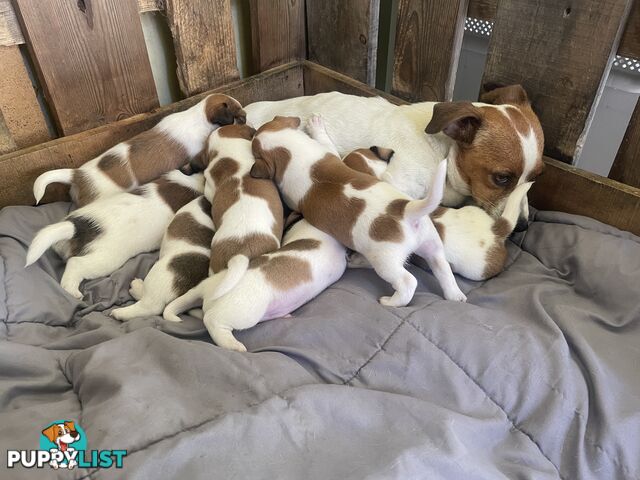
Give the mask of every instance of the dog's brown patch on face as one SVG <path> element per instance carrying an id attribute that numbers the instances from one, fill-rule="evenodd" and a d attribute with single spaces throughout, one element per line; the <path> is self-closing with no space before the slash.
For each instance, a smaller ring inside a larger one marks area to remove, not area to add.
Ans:
<path id="1" fill-rule="evenodd" d="M 167 228 L 167 233 L 169 237 L 176 239 L 181 239 L 193 245 L 209 248 L 214 234 L 213 229 L 199 223 L 191 213 L 183 212 L 175 216 Z"/>
<path id="2" fill-rule="evenodd" d="M 446 229 L 444 225 L 444 224 L 441 223 L 436 221 L 432 222 L 442 242 L 444 242 L 445 238 Z"/>
<path id="3" fill-rule="evenodd" d="M 360 151 L 354 151 L 349 154 L 343 159 L 343 163 L 352 169 L 362 173 L 370 175 L 375 176 L 375 172 L 372 170 L 364 156 Z"/>
<path id="4" fill-rule="evenodd" d="M 205 113 L 208 120 L 211 124 L 218 125 L 229 125 L 234 123 L 242 124 L 246 124 L 246 113 L 238 101 L 224 94 L 211 94 L 205 100 Z"/>
<path id="5" fill-rule="evenodd" d="M 151 129 L 140 134 L 127 141 L 129 147 L 128 163 L 138 184 L 142 184 L 147 183 L 172 170 L 177 169 L 189 162 L 190 157 L 185 147 L 167 134 L 156 129 Z"/>
<path id="6" fill-rule="evenodd" d="M 173 273 L 173 288 L 174 292 L 177 296 L 181 296 L 189 290 L 197 285 L 208 276 L 208 271 L 209 259 L 207 255 L 199 253 L 186 253 L 175 256 L 169 263 L 168 267 Z"/>
<path id="7" fill-rule="evenodd" d="M 308 251 L 320 248 L 321 244 L 320 240 L 312 239 L 300 239 L 289 243 L 283 246 L 278 250 L 279 252 L 286 251 Z"/>
<path id="8" fill-rule="evenodd" d="M 245 124 L 238 125 L 231 125 L 225 126 L 220 128 L 217 132 L 220 137 L 227 138 L 237 138 L 246 140 L 251 141 L 256 132 L 256 130 L 249 126 Z"/>
<path id="9" fill-rule="evenodd" d="M 485 261 L 485 268 L 483 272 L 483 279 L 488 279 L 502 272 L 506 263 L 508 257 L 506 248 L 503 241 L 497 240 L 494 245 L 490 247 L 486 254 Z"/>
<path id="10" fill-rule="evenodd" d="M 396 199 L 389 203 L 386 209 L 386 213 L 377 217 L 370 226 L 369 235 L 374 241 L 402 242 L 404 238 L 403 231 L 400 222 L 403 217 L 405 208 L 409 200 L 405 199 Z"/>
<path id="11" fill-rule="evenodd" d="M 287 291 L 312 280 L 312 273 L 311 266 L 308 261 L 293 256 L 281 255 L 269 258 L 269 261 L 263 264 L 259 267 L 265 278 L 273 288 L 279 291 Z"/>
<path id="12" fill-rule="evenodd" d="M 88 175 L 83 171 L 79 169 L 73 170 L 72 181 L 72 185 L 70 191 L 70 196 L 78 208 L 88 204 L 97 198 L 93 183 Z"/>
<path id="13" fill-rule="evenodd" d="M 273 236 L 260 233 L 254 233 L 241 238 L 226 238 L 218 241 L 214 235 L 211 247 L 213 253 L 211 257 L 210 269 L 214 274 L 227 267 L 227 263 L 233 256 L 241 254 L 251 259 L 278 249 L 279 243 Z"/>
<path id="14" fill-rule="evenodd" d="M 164 202 L 175 212 L 183 206 L 201 195 L 201 193 L 175 182 L 170 181 L 163 177 L 153 182 L 157 187 L 158 193 Z"/>
<path id="15" fill-rule="evenodd" d="M 99 169 L 117 185 L 125 190 L 128 189 L 135 184 L 135 179 L 133 178 L 126 160 L 123 163 L 123 159 L 114 154 L 104 154 L 97 164 Z"/>
<path id="16" fill-rule="evenodd" d="M 72 257 L 84 255 L 88 252 L 88 248 L 91 243 L 102 234 L 103 230 L 93 219 L 84 216 L 71 214 L 67 219 L 69 221 L 74 225 L 75 231 L 74 235 L 69 241 L 69 256 Z"/>

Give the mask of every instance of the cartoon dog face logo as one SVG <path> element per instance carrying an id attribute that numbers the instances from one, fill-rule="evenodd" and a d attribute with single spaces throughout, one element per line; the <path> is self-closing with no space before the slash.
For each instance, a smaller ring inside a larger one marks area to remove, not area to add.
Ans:
<path id="1" fill-rule="evenodd" d="M 42 431 L 42 434 L 51 442 L 57 446 L 57 450 L 61 452 L 74 451 L 74 449 L 68 445 L 72 444 L 80 439 L 80 433 L 76 430 L 74 422 L 70 421 L 65 421 L 62 423 L 53 424 Z M 55 468 L 73 468 L 78 462 L 72 461 L 65 463 L 60 463 L 55 460 L 52 460 L 51 465 Z"/>

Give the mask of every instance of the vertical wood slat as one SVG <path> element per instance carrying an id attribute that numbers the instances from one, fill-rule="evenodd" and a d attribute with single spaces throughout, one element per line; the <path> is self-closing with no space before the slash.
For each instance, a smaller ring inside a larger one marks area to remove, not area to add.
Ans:
<path id="1" fill-rule="evenodd" d="M 64 0 L 15 0 L 16 11 L 49 105 L 57 125 L 65 135 L 85 130 L 139 113 L 145 112 L 159 106 L 135 0 L 86 0 L 79 2 Z"/>
<path id="2" fill-rule="evenodd" d="M 469 0 L 400 0 L 396 33 L 392 93 L 407 100 L 443 101 L 452 99 L 455 79 L 464 31 L 464 24 Z"/>
<path id="3" fill-rule="evenodd" d="M 307 4 L 307 27 L 309 59 L 362 82 L 371 85 L 375 84 L 380 0 L 309 0 Z"/>
<path id="4" fill-rule="evenodd" d="M 0 78 L 0 130 L 0 154 L 46 141 L 51 138 L 42 112 L 18 46 L 0 46 L 0 65 L 2 65 L 2 74 Z"/>
<path id="5" fill-rule="evenodd" d="M 257 73 L 293 60 L 302 59 L 306 57 L 305 18 L 305 0 L 250 0 L 250 9 L 252 40 L 252 58 L 253 70 Z"/>
<path id="6" fill-rule="evenodd" d="M 573 164 L 574 156 L 582 149 L 583 134 L 591 120 L 592 106 L 595 107 L 604 87 L 610 63 L 616 51 L 629 10 L 631 0 L 583 0 L 579 2 L 558 2 L 554 0 L 512 0 L 499 3 L 490 44 L 483 82 L 495 82 L 505 84 L 523 84 L 541 121 L 545 135 L 545 151 L 548 156 Z"/>
<path id="7" fill-rule="evenodd" d="M 177 74 L 181 90 L 187 97 L 238 79 L 239 75 L 236 57 L 236 49 L 230 0 L 166 0 L 167 21 L 173 36 L 177 62 Z"/>
<path id="8" fill-rule="evenodd" d="M 640 101 L 638 101 L 635 108 L 619 150 L 609 173 L 608 177 L 614 180 L 636 187 L 640 188 Z"/>

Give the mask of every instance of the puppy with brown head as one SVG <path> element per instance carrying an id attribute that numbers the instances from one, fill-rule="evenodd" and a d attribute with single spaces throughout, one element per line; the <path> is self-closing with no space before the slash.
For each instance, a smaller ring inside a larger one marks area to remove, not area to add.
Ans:
<path id="1" fill-rule="evenodd" d="M 115 146 L 76 169 L 58 169 L 43 173 L 35 180 L 33 191 L 37 204 L 41 200 L 48 185 L 55 182 L 71 185 L 70 194 L 75 204 L 81 207 L 94 200 L 127 191 L 158 178 L 162 174 L 181 167 L 197 156 L 205 147 L 206 141 L 210 133 L 221 126 L 235 123 L 244 124 L 247 116 L 238 101 L 229 96 L 220 94 L 212 94 L 187 110 L 169 115 L 163 119 L 153 128 Z"/>
<path id="2" fill-rule="evenodd" d="M 308 126 L 311 137 L 298 129 L 301 119 L 294 117 L 277 117 L 259 129 L 253 141 L 253 148 L 256 162 L 250 173 L 253 177 L 274 179 L 289 207 L 300 212 L 311 225 L 331 235 L 347 247 L 364 255 L 382 278 L 392 284 L 395 290 L 394 295 L 379 299 L 382 304 L 390 306 L 404 306 L 411 301 L 418 282 L 403 266 L 409 255 L 414 252 L 426 259 L 442 287 L 445 298 L 461 301 L 467 300 L 458 287 L 444 255 L 442 244 L 428 216 L 438 205 L 442 197 L 447 163 L 441 162 L 425 199 L 413 200 L 390 185 L 371 176 L 351 169 L 332 153 L 333 149 L 325 143 L 327 138 L 322 120 L 315 116 Z"/>
<path id="3" fill-rule="evenodd" d="M 283 207 L 276 187 L 271 180 L 252 178 L 249 173 L 254 162 L 251 143 L 255 130 L 246 125 L 234 125 L 220 128 L 211 134 L 208 143 L 208 154 L 205 167 L 205 197 L 211 202 L 213 223 L 216 232 L 211 243 L 211 258 L 209 272 L 212 276 L 170 304 L 165 310 L 165 319 L 180 320 L 174 312 L 187 310 L 183 306 L 195 307 L 203 298 L 218 297 L 231 289 L 244 275 L 251 259 L 279 248 L 283 229 Z M 224 275 L 214 275 L 224 270 Z"/>

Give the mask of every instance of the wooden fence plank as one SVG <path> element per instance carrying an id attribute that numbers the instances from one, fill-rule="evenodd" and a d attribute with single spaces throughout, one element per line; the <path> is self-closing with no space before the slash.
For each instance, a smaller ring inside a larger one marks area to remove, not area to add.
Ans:
<path id="1" fill-rule="evenodd" d="M 6 135 L 11 136 L 13 147 L 9 151 L 8 142 L 4 149 L 0 148 L 0 154 L 17 149 L 47 141 L 51 138 L 33 87 L 25 67 L 22 55 L 18 46 L 0 46 L 0 65 L 2 65 L 2 74 L 0 78 L 0 113 L 4 119 Z"/>
<path id="2" fill-rule="evenodd" d="M 367 84 L 374 85 L 376 74 L 376 60 L 378 36 L 379 0 L 324 0 L 307 2 L 307 27 L 309 59 Z"/>
<path id="3" fill-rule="evenodd" d="M 490 44 L 483 82 L 493 82 L 505 84 L 523 84 L 541 121 L 545 134 L 545 152 L 552 157 L 572 164 L 576 150 L 581 148 L 583 141 L 582 134 L 591 119 L 592 106 L 603 90 L 610 62 L 615 52 L 629 10 L 630 0 L 582 0 L 569 7 L 554 0 L 512 0 L 499 4 Z"/>
<path id="4" fill-rule="evenodd" d="M 254 72 L 260 72 L 291 61 L 306 58 L 305 5 L 304 0 L 250 0 L 250 9 L 252 40 L 252 60 Z"/>
<path id="5" fill-rule="evenodd" d="M 181 90 L 187 97 L 238 79 L 239 75 L 236 58 L 236 50 L 230 0 L 167 0 L 166 4 L 167 20 L 173 36 L 178 67 L 177 74 Z"/>
<path id="6" fill-rule="evenodd" d="M 468 10 L 467 16 L 471 18 L 475 18 L 488 21 L 492 21 L 495 17 L 496 13 L 498 0 L 470 0 Z"/>
<path id="7" fill-rule="evenodd" d="M 392 93 L 402 98 L 412 101 L 443 101 L 452 100 L 456 74 L 464 30 L 464 22 L 467 10 L 468 0 L 433 0 L 426 2 L 419 0 L 400 0 L 396 35 Z"/>
<path id="8" fill-rule="evenodd" d="M 640 2 L 636 0 L 633 5 L 628 19 L 627 24 L 618 49 L 618 54 L 627 57 L 640 58 Z"/>
<path id="9" fill-rule="evenodd" d="M 635 187 L 640 187 L 640 101 L 637 103 L 617 155 L 608 176 L 612 179 Z"/>
<path id="10" fill-rule="evenodd" d="M 0 0 L 0 46 L 10 46 L 24 43 L 24 39 L 13 8 L 10 0 Z"/>
<path id="11" fill-rule="evenodd" d="M 32 205 L 34 201 L 32 191 L 33 182 L 38 175 L 47 170 L 58 168 L 75 168 L 114 145 L 154 126 L 160 119 L 169 114 L 186 109 L 198 102 L 208 93 L 223 92 L 233 96 L 243 104 L 261 100 L 277 100 L 303 95 L 303 84 L 302 67 L 296 62 L 264 72 L 244 81 L 238 81 L 161 108 L 153 112 L 137 115 L 118 122 L 74 135 L 57 139 L 49 142 L 8 154 L 0 157 L 0 177 L 2 184 L 0 191 L 0 208 L 9 205 Z M 69 199 L 66 190 L 59 185 L 51 185 L 42 203 Z"/>
<path id="12" fill-rule="evenodd" d="M 135 0 L 74 1 L 62 0 L 15 0 L 18 16 L 51 111 L 61 132 L 68 135 L 152 109 L 158 105 L 158 101 Z"/>

